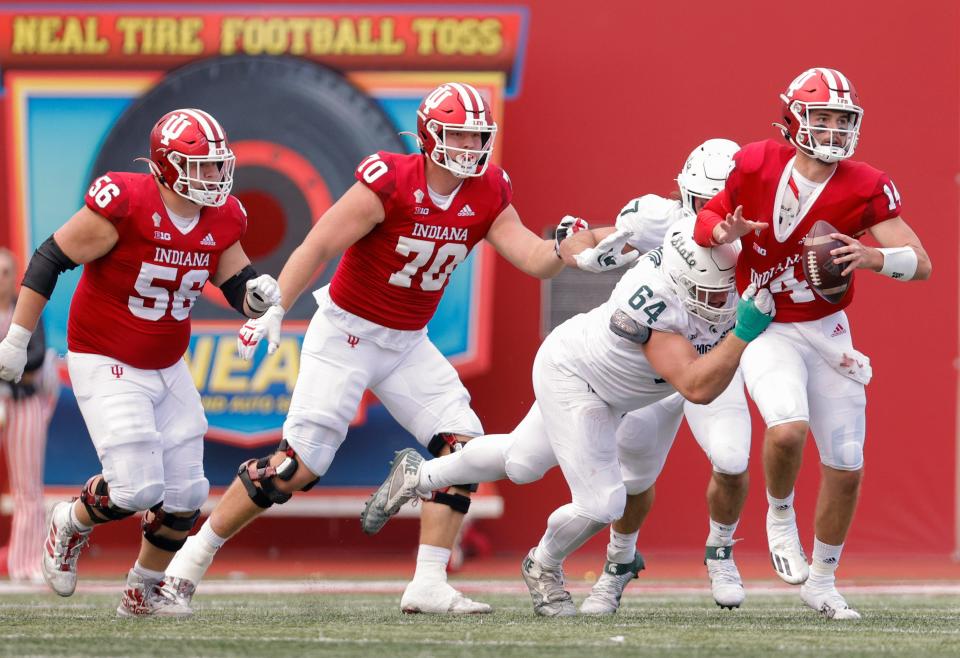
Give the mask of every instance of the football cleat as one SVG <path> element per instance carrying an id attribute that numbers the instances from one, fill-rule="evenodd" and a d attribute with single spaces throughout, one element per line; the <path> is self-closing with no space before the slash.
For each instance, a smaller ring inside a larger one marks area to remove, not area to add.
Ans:
<path id="1" fill-rule="evenodd" d="M 149 581 L 132 569 L 128 573 L 126 584 L 116 614 L 121 617 L 173 617 L 180 618 L 192 616 L 193 612 L 189 606 L 181 603 L 167 593 L 163 586 L 165 581 Z"/>
<path id="2" fill-rule="evenodd" d="M 722 608 L 731 609 L 738 607 L 743 603 L 745 596 L 741 578 L 737 567 L 733 559 L 733 545 L 721 547 L 707 546 L 704 560 L 710 580 L 712 593 L 716 604 Z"/>
<path id="3" fill-rule="evenodd" d="M 407 448 L 397 452 L 390 466 L 390 470 L 386 479 L 368 500 L 361 514 L 361 525 L 364 532 L 370 535 L 376 534 L 387 522 L 406 502 L 417 497 L 416 488 L 419 482 L 419 471 L 424 459 L 415 449 Z"/>
<path id="4" fill-rule="evenodd" d="M 461 615 L 459 614 L 483 614 L 490 613 L 494 610 L 489 604 L 473 601 L 444 581 L 426 582 L 412 581 L 407 586 L 401 598 L 401 610 L 407 614 L 424 613 Z"/>
<path id="5" fill-rule="evenodd" d="M 548 617 L 571 616 L 576 615 L 577 610 L 569 592 L 564 589 L 564 578 L 562 566 L 552 568 L 544 567 L 534 557 L 535 549 L 532 549 L 524 559 L 521 566 L 521 573 L 531 595 L 535 614 Z"/>
<path id="6" fill-rule="evenodd" d="M 772 514 L 772 510 L 768 509 L 766 524 L 768 544 L 773 568 L 781 579 L 790 584 L 800 584 L 806 581 L 809 575 L 809 566 L 799 538 L 795 515 L 785 520 L 778 519 Z"/>
<path id="7" fill-rule="evenodd" d="M 165 596 L 172 598 L 179 604 L 188 608 L 191 606 L 193 596 L 196 590 L 196 584 L 189 579 L 177 577 L 169 577 L 164 580 L 161 588 Z"/>
<path id="8" fill-rule="evenodd" d="M 808 581 L 802 585 L 800 592 L 801 598 L 806 605 L 820 613 L 824 618 L 832 620 L 852 620 L 861 619 L 861 614 L 849 607 L 842 595 L 838 591 L 832 582 L 825 586 L 818 586 Z"/>
<path id="9" fill-rule="evenodd" d="M 81 552 L 88 544 L 91 530 L 80 532 L 74 526 L 70 518 L 71 502 L 63 501 L 56 504 L 50 512 L 49 529 L 41 560 L 41 570 L 44 579 L 51 589 L 59 595 L 65 597 L 71 596 L 75 591 L 77 580 L 77 562 Z"/>
<path id="10" fill-rule="evenodd" d="M 602 573 L 593 587 L 590 594 L 580 606 L 580 613 L 590 615 L 606 615 L 616 613 L 619 608 L 622 595 L 627 584 L 633 579 L 638 578 L 639 572 L 646 567 L 643 558 L 638 551 L 633 561 L 625 564 L 606 561 Z"/>

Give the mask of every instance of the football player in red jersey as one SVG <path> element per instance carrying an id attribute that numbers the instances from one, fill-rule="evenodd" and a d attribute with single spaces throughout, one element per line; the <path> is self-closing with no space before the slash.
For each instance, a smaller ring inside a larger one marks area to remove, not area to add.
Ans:
<path id="1" fill-rule="evenodd" d="M 373 391 L 397 421 L 434 455 L 445 454 L 484 432 L 455 370 L 428 338 L 425 327 L 437 307 L 450 274 L 480 240 L 484 238 L 513 265 L 538 279 L 554 276 L 564 267 L 554 241 L 542 240 L 524 226 L 511 202 L 512 191 L 507 173 L 489 161 L 497 130 L 487 100 L 469 84 L 447 83 L 429 93 L 418 108 L 419 154 L 375 153 L 361 162 L 355 174 L 358 181 L 322 216 L 279 274 L 282 302 L 241 330 L 239 350 L 249 359 L 263 335 L 275 350 L 285 308 L 294 303 L 322 264 L 343 254 L 330 285 L 313 293 L 319 305 L 304 338 L 300 370 L 278 453 L 241 465 L 239 475 L 205 523 L 178 554 L 167 570 L 167 586 L 188 603 L 219 547 L 266 508 L 286 502 L 295 492 L 307 489 L 326 473 L 367 388 Z M 403 611 L 458 614 L 490 612 L 490 605 L 469 600 L 447 583 L 446 568 L 454 538 L 470 503 L 471 483 L 434 493 L 422 510 L 420 543 L 416 571 L 400 602 Z M 560 227 L 567 233 L 583 225 Z"/>
<path id="2" fill-rule="evenodd" d="M 696 240 L 703 245 L 742 241 L 742 250 L 737 269 L 738 288 L 743 290 L 751 283 L 769 287 L 776 301 L 777 315 L 771 328 L 747 349 L 741 361 L 745 382 L 767 425 L 763 454 L 768 498 L 767 533 L 772 562 L 779 576 L 790 584 L 802 584 L 801 597 L 806 604 L 831 619 L 859 619 L 835 587 L 835 572 L 856 505 L 862 476 L 865 429 L 865 387 L 871 376 L 869 360 L 853 348 L 849 322 L 843 310 L 853 299 L 853 284 L 836 306 L 819 297 L 805 280 L 800 258 L 801 241 L 817 220 L 826 220 L 839 231 L 831 236 L 846 245 L 831 252 L 845 274 L 865 268 L 901 281 L 928 279 L 932 265 L 916 234 L 901 217 L 900 194 L 887 174 L 852 159 L 864 114 L 853 85 L 839 70 L 815 67 L 798 76 L 781 97 L 786 145 L 770 140 L 746 145 L 735 157 L 735 167 L 722 191 L 698 214 Z M 794 487 L 808 430 L 814 434 L 822 464 L 812 563 L 808 565 L 799 538 L 793 505 Z M 867 231 L 880 246 L 875 248 L 856 239 Z"/>
<path id="3" fill-rule="evenodd" d="M 203 438 L 208 428 L 200 398 L 183 358 L 190 336 L 189 314 L 208 279 L 218 286 L 232 306 L 247 317 L 257 317 L 279 299 L 279 288 L 270 275 L 257 276 L 239 243 L 248 221 L 240 202 L 230 195 L 235 159 L 220 123 L 201 109 L 179 109 L 164 115 L 150 132 L 149 174 L 110 172 L 96 179 L 85 197 L 85 205 L 35 251 L 26 272 L 10 330 L 0 346 L 0 378 L 19 381 L 26 359 L 26 345 L 62 271 L 85 265 L 71 305 L 68 328 L 68 366 L 77 400 L 104 471 L 90 478 L 74 502 L 60 502 L 53 508 L 41 568 L 48 585 L 61 596 L 70 596 L 76 587 L 78 555 L 89 540 L 93 526 L 144 512 L 140 553 L 130 572 L 117 613 L 122 616 L 183 616 L 191 613 L 161 591 L 163 572 L 191 529 L 210 490 L 202 465 Z"/>

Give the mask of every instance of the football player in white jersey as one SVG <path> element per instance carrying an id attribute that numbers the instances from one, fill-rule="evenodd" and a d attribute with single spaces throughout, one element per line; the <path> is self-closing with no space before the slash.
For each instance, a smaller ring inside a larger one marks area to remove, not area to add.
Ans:
<path id="1" fill-rule="evenodd" d="M 533 482 L 558 463 L 571 491 L 573 501 L 550 514 L 545 535 L 522 562 L 522 574 L 532 596 L 536 615 L 569 617 L 578 611 L 564 586 L 562 564 L 565 558 L 601 529 L 624 514 L 627 491 L 619 463 L 616 431 L 623 414 L 656 403 L 677 391 L 690 401 L 706 405 L 720 395 L 734 378 L 743 349 L 770 323 L 774 310 L 769 291 L 747 290 L 737 304 L 733 276 L 738 251 L 734 245 L 712 248 L 700 248 L 692 239 L 692 217 L 670 228 L 660 249 L 649 252 L 624 274 L 606 303 L 564 322 L 543 341 L 533 365 L 533 381 L 537 402 L 513 433 L 475 438 L 457 453 L 426 462 L 412 449 L 399 452 L 383 485 L 372 495 L 361 518 L 364 531 L 375 534 L 408 499 L 421 497 L 441 483 L 469 477 L 474 480 L 491 481 L 508 477 L 515 483 Z M 664 460 L 663 447 L 647 441 L 644 464 L 649 471 Z"/>
<path id="2" fill-rule="evenodd" d="M 733 537 L 745 500 L 749 482 L 747 470 L 751 438 L 751 423 L 739 369 L 728 388 L 709 405 L 698 405 L 685 400 L 679 393 L 626 415 L 617 430 L 617 441 L 628 496 L 624 516 L 611 524 L 607 558 L 597 582 L 579 610 L 585 614 L 612 614 L 617 611 L 624 588 L 644 567 L 643 557 L 636 550 L 638 533 L 654 501 L 654 482 L 659 475 L 663 462 L 646 469 L 647 445 L 656 445 L 664 458 L 671 447 L 684 415 L 696 440 L 710 460 L 713 470 L 707 489 L 709 531 L 706 542 L 705 561 L 716 605 L 726 608 L 740 607 L 745 596 L 741 578 L 733 558 Z M 679 200 L 649 194 L 630 200 L 617 217 L 615 229 L 594 229 L 593 234 L 602 236 L 614 230 L 604 241 L 613 242 L 615 234 L 630 234 L 626 244 L 643 253 L 658 246 L 671 223 L 693 216 L 720 190 L 733 166 L 733 156 L 739 149 L 738 143 L 725 139 L 709 139 L 691 152 L 677 178 Z M 595 238 L 589 232 L 582 232 L 563 245 L 564 252 L 576 254 L 577 261 L 589 266 L 607 251 L 599 247 L 582 248 Z"/>

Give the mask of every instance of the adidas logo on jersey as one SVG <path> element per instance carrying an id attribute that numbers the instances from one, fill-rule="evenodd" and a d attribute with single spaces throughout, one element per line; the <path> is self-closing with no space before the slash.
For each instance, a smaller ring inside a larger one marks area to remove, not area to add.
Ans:
<path id="1" fill-rule="evenodd" d="M 458 217 L 469 217 L 476 216 L 474 212 L 467 203 L 457 214 Z"/>
<path id="2" fill-rule="evenodd" d="M 846 330 L 842 324 L 838 323 L 831 334 L 831 338 L 841 335 L 846 333 Z"/>
<path id="3" fill-rule="evenodd" d="M 200 244 L 203 246 L 216 246 L 216 242 L 211 234 L 207 233 L 205 237 L 201 240 Z"/>

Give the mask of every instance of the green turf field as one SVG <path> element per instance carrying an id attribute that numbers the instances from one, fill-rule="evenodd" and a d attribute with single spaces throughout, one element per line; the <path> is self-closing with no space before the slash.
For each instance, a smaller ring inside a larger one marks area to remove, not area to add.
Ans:
<path id="1" fill-rule="evenodd" d="M 746 608 L 730 612 L 720 610 L 702 595 L 627 595 L 620 614 L 606 618 L 539 619 L 533 615 L 526 595 L 484 595 L 498 609 L 493 615 L 453 618 L 402 615 L 398 610 L 399 595 L 313 594 L 207 595 L 195 600 L 196 616 L 189 620 L 128 620 L 115 618 L 116 594 L 78 594 L 67 600 L 44 594 L 6 594 L 0 598 L 0 656 L 235 656 L 277 658 L 285 656 L 465 656 L 590 656 L 686 655 L 705 656 L 848 656 L 906 655 L 927 657 L 960 655 L 960 601 L 956 595 L 858 595 L 855 603 L 865 618 L 858 622 L 828 622 L 800 605 L 798 598 L 766 595 L 749 597 Z"/>

